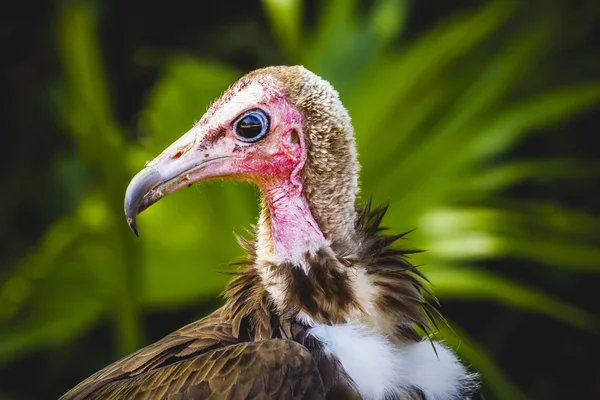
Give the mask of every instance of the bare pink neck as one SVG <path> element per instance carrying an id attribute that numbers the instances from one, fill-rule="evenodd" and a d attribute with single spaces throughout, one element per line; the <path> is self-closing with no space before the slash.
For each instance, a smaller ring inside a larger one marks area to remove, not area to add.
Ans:
<path id="1" fill-rule="evenodd" d="M 266 257 L 301 264 L 307 253 L 314 253 L 320 248 L 328 244 L 320 228 L 311 213 L 309 205 L 302 191 L 302 185 L 298 183 L 293 183 L 289 180 L 285 180 L 262 185 L 261 187 L 266 204 L 262 212 L 258 239 L 259 250 L 262 246 Z M 260 243 L 269 241 L 272 243 Z M 264 214 L 268 211 L 268 216 Z"/>

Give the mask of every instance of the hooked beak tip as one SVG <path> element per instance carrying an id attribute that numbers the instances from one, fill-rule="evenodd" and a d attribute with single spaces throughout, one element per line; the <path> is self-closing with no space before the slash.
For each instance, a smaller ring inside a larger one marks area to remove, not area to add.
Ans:
<path id="1" fill-rule="evenodd" d="M 158 199 L 151 201 L 145 197 L 153 188 L 162 182 L 163 180 L 160 174 L 157 170 L 150 168 L 146 168 L 141 171 L 133 178 L 126 191 L 124 209 L 127 222 L 129 226 L 135 235 L 139 236 L 138 228 L 136 219 L 137 215 Z"/>
<path id="2" fill-rule="evenodd" d="M 137 224 L 136 219 L 135 217 L 128 217 L 127 220 L 127 222 L 130 228 L 137 237 L 139 237 L 139 233 Z"/>

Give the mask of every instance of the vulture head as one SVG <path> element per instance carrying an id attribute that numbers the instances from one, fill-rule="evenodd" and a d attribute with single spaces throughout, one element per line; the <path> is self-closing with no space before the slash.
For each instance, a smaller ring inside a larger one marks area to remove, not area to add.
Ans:
<path id="1" fill-rule="evenodd" d="M 126 192 L 125 211 L 128 223 L 137 235 L 136 215 L 166 195 L 192 183 L 211 178 L 229 178 L 250 181 L 259 187 L 263 195 L 263 207 L 258 229 L 257 252 L 261 258 L 279 261 L 301 262 L 306 253 L 313 253 L 334 240 L 340 243 L 350 243 L 353 237 L 356 216 L 355 201 L 358 190 L 358 169 L 353 130 L 348 113 L 342 104 L 336 91 L 329 83 L 301 66 L 279 66 L 257 70 L 243 77 L 226 91 L 191 129 L 148 164 L 131 182 Z"/>

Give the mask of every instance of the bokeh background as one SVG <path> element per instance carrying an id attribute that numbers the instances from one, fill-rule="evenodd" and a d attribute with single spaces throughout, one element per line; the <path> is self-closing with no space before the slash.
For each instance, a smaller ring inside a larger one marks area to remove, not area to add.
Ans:
<path id="1" fill-rule="evenodd" d="M 406 245 L 428 250 L 414 258 L 432 282 L 452 329 L 440 325 L 440 333 L 481 376 L 489 399 L 549 399 L 600 398 L 600 300 L 600 162 L 599 157 L 600 93 L 600 2 L 559 0 L 529 1 L 342 0 L 314 1 L 289 0 L 183 1 L 57 1 L 9 2 L 0 16 L 2 55 L 0 126 L 3 169 L 0 215 L 0 399 L 53 399 L 110 362 L 208 313 L 221 303 L 217 296 L 227 281 L 228 262 L 242 255 L 231 232 L 241 233 L 256 219 L 258 193 L 253 187 L 227 182 L 207 182 L 168 197 L 139 217 L 141 238 L 133 237 L 124 220 L 122 203 L 127 182 L 140 168 L 199 119 L 211 100 L 246 71 L 271 64 L 302 64 L 333 83 L 354 119 L 360 155 L 364 200 L 391 204 L 385 222 L 395 233 L 414 229 Z"/>

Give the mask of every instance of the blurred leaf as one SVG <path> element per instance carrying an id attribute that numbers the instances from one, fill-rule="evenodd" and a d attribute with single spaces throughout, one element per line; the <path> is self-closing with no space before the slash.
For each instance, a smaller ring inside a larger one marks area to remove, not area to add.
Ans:
<path id="1" fill-rule="evenodd" d="M 374 34 L 378 43 L 378 47 L 384 47 L 397 38 L 405 23 L 407 15 L 408 4 L 407 0 L 379 0 L 372 6 L 372 10 L 370 14 L 367 29 Z"/>
<path id="2" fill-rule="evenodd" d="M 471 197 L 473 193 L 478 193 L 489 196 L 489 192 L 505 190 L 515 185 L 523 183 L 527 181 L 537 181 L 585 179 L 593 179 L 600 176 L 600 164 L 571 160 L 564 160 L 557 160 L 519 161 L 495 166 L 481 171 L 475 171 L 474 175 L 469 179 L 462 182 L 458 189 Z"/>
<path id="3" fill-rule="evenodd" d="M 56 221 L 46 233 L 38 245 L 37 250 L 29 255 L 0 286 L 0 319 L 3 323 L 0 333 L 0 363 L 8 361 L 22 353 L 32 351 L 41 347 L 63 343 L 79 335 L 102 317 L 108 305 L 118 310 L 119 304 L 111 304 L 114 300 L 115 283 L 120 281 L 122 265 L 118 254 L 106 252 L 106 246 L 110 247 L 110 240 L 105 237 L 111 233 L 110 213 L 101 197 L 88 195 L 73 214 Z"/>
<path id="4" fill-rule="evenodd" d="M 533 133 L 541 128 L 555 124 L 559 121 L 563 120 L 583 111 L 600 100 L 600 84 L 589 84 L 584 86 L 567 88 L 543 94 L 513 105 L 507 110 L 499 114 L 492 122 L 488 122 L 482 132 L 476 136 L 477 140 L 467 148 L 470 153 L 467 157 L 479 160 L 505 151 L 515 144 L 526 135 Z"/>
<path id="5" fill-rule="evenodd" d="M 317 28 L 314 36 L 310 58 L 306 60 L 315 66 L 325 67 L 320 63 L 324 63 L 328 60 L 334 59 L 341 49 L 339 44 L 345 44 L 346 41 L 353 37 L 357 16 L 355 11 L 357 6 L 357 0 L 351 0 L 347 1 L 341 0 L 329 0 L 322 3 L 322 8 L 319 13 L 319 18 Z M 327 68 L 316 68 L 322 70 Z M 339 42 L 336 38 L 342 39 Z M 332 49 L 336 52 L 331 53 Z"/>
<path id="6" fill-rule="evenodd" d="M 461 267 L 452 267 L 448 265 L 425 268 L 427 277 L 434 283 L 433 289 L 436 295 L 443 298 L 478 300 L 490 300 L 532 312 L 538 313 L 585 330 L 600 331 L 600 320 L 594 315 L 561 301 L 554 299 L 531 288 L 480 269 Z"/>
<path id="7" fill-rule="evenodd" d="M 298 59 L 298 56 L 303 49 L 300 46 L 302 14 L 303 9 L 302 0 L 262 0 L 266 15 L 273 31 L 281 46 L 292 60 Z"/>
<path id="8" fill-rule="evenodd" d="M 96 25 L 90 5 L 84 2 L 77 2 L 65 7 L 60 15 L 59 24 L 59 44 L 70 94 L 70 101 L 64 109 L 65 119 L 70 125 L 70 132 L 75 138 L 82 156 L 87 160 L 106 170 L 109 177 L 119 166 L 104 161 L 122 144 L 122 139 L 118 133 L 116 123 L 112 117 L 109 96 L 99 51 L 100 47 L 96 35 Z"/>
<path id="9" fill-rule="evenodd" d="M 531 238 L 523 235 L 520 237 L 515 237 L 510 240 L 505 239 L 508 249 L 508 254 L 512 253 L 523 258 L 528 259 L 535 260 L 550 266 L 574 270 L 578 269 L 597 272 L 600 271 L 600 251 L 596 245 L 589 245 L 561 239 L 556 239 L 544 237 L 535 237 Z"/>
<path id="10" fill-rule="evenodd" d="M 490 389 L 499 400 L 526 400 L 528 397 L 500 370 L 486 351 L 471 340 L 467 335 L 456 328 L 455 324 L 450 324 L 451 328 L 438 319 L 437 324 L 439 328 L 440 335 L 445 344 L 456 350 L 464 361 L 470 364 L 472 370 L 478 371 L 482 379 L 482 386 L 486 389 Z"/>
<path id="11" fill-rule="evenodd" d="M 28 309 L 16 320 L 6 324 L 0 332 L 0 363 L 5 363 L 20 355 L 43 347 L 65 343 L 80 335 L 99 320 L 105 310 L 105 302 L 88 289 L 95 287 L 96 282 L 87 280 L 91 278 L 81 271 L 76 270 L 81 267 L 79 263 L 74 265 L 67 265 L 63 264 L 61 269 L 55 269 L 52 276 L 40 279 L 35 282 L 33 298 L 28 301 Z M 89 264 L 89 259 L 84 259 L 85 264 Z M 87 282 L 87 286 L 81 283 Z"/>
<path id="12" fill-rule="evenodd" d="M 213 100 L 242 74 L 233 68 L 225 65 L 198 60 L 183 56 L 177 56 L 169 59 L 162 77 L 156 84 L 149 95 L 142 113 L 150 134 L 148 145 L 154 157 L 176 139 L 183 135 L 204 113 Z"/>
<path id="13" fill-rule="evenodd" d="M 197 191 L 189 189 L 165 199 L 144 213 L 140 218 L 140 234 L 144 249 L 144 302 L 153 308 L 170 307 L 197 301 L 208 296 L 215 297 L 232 277 L 219 273 L 232 270 L 227 264 L 234 260 L 236 255 L 243 255 L 233 236 L 234 231 L 240 232 L 255 219 L 255 210 L 247 205 L 252 204 L 253 191 L 250 187 L 232 183 L 202 183 Z"/>
<path id="14" fill-rule="evenodd" d="M 390 131 L 390 126 L 394 128 L 395 135 L 385 135 L 386 147 L 396 150 L 404 137 L 402 131 L 398 131 L 395 125 L 385 125 L 390 118 L 397 116 L 403 101 L 413 110 L 414 102 L 423 95 L 414 89 L 427 82 L 438 73 L 453 63 L 457 58 L 473 48 L 496 30 L 508 17 L 513 8 L 510 2 L 495 1 L 473 14 L 468 14 L 455 17 L 437 27 L 402 52 L 389 54 L 364 73 L 352 96 L 346 99 L 346 103 L 352 115 L 358 139 L 371 138 L 363 143 L 362 149 L 364 165 L 377 171 L 382 161 L 380 155 L 381 147 L 376 139 L 377 133 Z"/>
<path id="15" fill-rule="evenodd" d="M 552 232 L 556 235 L 564 235 L 568 238 L 580 240 L 585 239 L 595 239 L 599 233 L 600 220 L 584 212 L 575 212 L 552 204 L 520 202 L 509 208 L 497 208 L 482 206 L 464 206 L 433 208 L 426 213 L 422 215 L 419 225 L 420 232 L 433 240 L 439 238 L 455 236 L 474 231 L 481 231 L 485 230 L 491 233 L 498 233 L 515 235 L 526 232 L 537 233 L 541 232 L 545 234 Z"/>
<path id="16" fill-rule="evenodd" d="M 49 229 L 36 250 L 22 261 L 2 284 L 0 288 L 0 321 L 13 318 L 33 294 L 33 281 L 46 276 L 54 269 L 58 259 L 67 251 L 72 248 L 83 233 L 81 228 L 73 218 L 68 217 L 55 222 Z"/>
<path id="17" fill-rule="evenodd" d="M 527 31 L 514 34 L 504 46 L 503 51 L 487 63 L 479 76 L 477 76 L 461 96 L 455 102 L 445 118 L 438 122 L 430 136 L 404 158 L 380 177 L 381 183 L 393 180 L 403 185 L 407 191 L 404 200 L 406 208 L 410 209 L 417 203 L 423 206 L 422 199 L 425 192 L 432 203 L 441 198 L 452 185 L 448 173 L 461 158 L 460 148 L 455 152 L 447 151 L 460 142 L 468 141 L 478 132 L 469 128 L 477 124 L 493 105 L 501 102 L 520 79 L 524 77 L 525 71 L 533 66 L 545 49 L 544 45 L 552 31 L 554 19 L 540 16 L 535 25 L 531 25 Z M 420 174 L 402 174 L 403 171 L 421 171 Z"/>
<path id="18" fill-rule="evenodd" d="M 90 2 L 76 2 L 63 5 L 59 17 L 59 35 L 58 40 L 68 88 L 69 100 L 64 106 L 64 117 L 76 140 L 80 154 L 88 166 L 103 173 L 96 182 L 109 210 L 106 216 L 107 222 L 113 222 L 115 213 L 122 208 L 122 198 L 128 176 L 124 167 L 124 140 L 111 110 L 107 85 L 99 52 L 100 46 L 97 35 L 97 29 L 92 6 Z M 115 227 L 105 244 L 110 249 L 102 254 L 111 254 L 115 261 L 109 265 L 121 267 L 116 270 L 118 278 L 112 280 L 112 298 L 107 301 L 113 311 L 116 325 L 116 340 L 121 354 L 129 353 L 138 348 L 141 338 L 139 322 L 136 248 L 131 246 L 132 240 L 124 227 Z"/>
<path id="19" fill-rule="evenodd" d="M 73 262 L 66 261 L 73 255 L 75 249 L 81 248 L 83 239 L 90 237 L 64 219 L 56 224 L 45 239 L 45 248 L 23 263 L 11 278 L 4 282 L 1 290 L 2 298 L 0 309 L 3 313 L 3 328 L 0 332 L 0 364 L 9 361 L 22 353 L 30 352 L 41 347 L 63 343 L 79 335 L 92 324 L 97 322 L 105 308 L 102 300 L 95 289 L 98 282 L 111 280 L 97 280 L 98 277 L 88 273 L 88 267 L 105 267 L 101 265 L 92 265 L 91 260 L 85 256 Z M 100 251 L 100 256 L 107 253 Z"/>
<path id="20" fill-rule="evenodd" d="M 464 207 L 432 210 L 423 216 L 419 225 L 427 247 L 431 253 L 442 259 L 455 260 L 469 260 L 488 259 L 496 257 L 510 257 L 534 260 L 554 267 L 600 271 L 600 252 L 593 244 L 586 244 L 586 240 L 592 243 L 600 237 L 600 233 L 593 217 L 575 213 L 555 207 L 551 209 L 538 207 L 522 212 L 486 208 Z"/>

